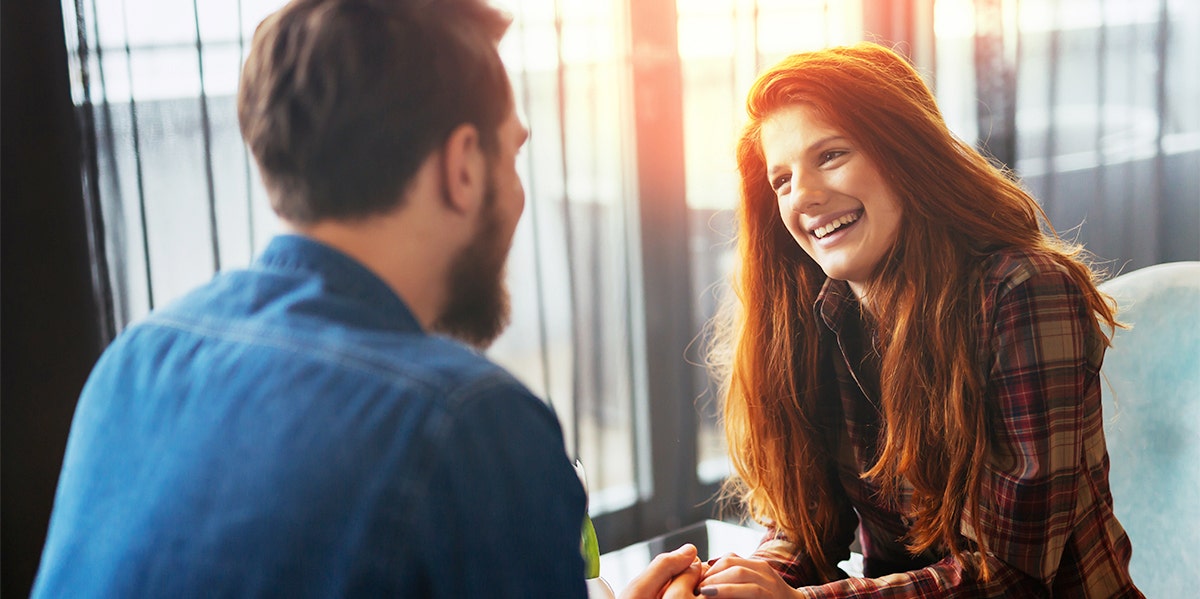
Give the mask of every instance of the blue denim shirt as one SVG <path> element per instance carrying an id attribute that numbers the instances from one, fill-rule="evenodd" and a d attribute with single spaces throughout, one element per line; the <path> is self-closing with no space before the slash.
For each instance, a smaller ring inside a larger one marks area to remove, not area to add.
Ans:
<path id="1" fill-rule="evenodd" d="M 251 269 L 220 274 L 211 282 L 125 331 L 103 354 L 84 389 L 75 414 L 34 597 L 468 597 L 585 597 L 580 541 L 585 495 L 564 451 L 561 429 L 553 412 L 503 369 L 458 342 L 425 333 L 400 298 L 364 266 L 336 251 L 299 235 L 276 237 Z"/>

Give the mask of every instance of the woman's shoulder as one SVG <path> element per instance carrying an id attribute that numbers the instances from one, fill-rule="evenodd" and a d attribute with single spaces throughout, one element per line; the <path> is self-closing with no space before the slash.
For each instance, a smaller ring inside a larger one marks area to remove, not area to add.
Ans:
<path id="1" fill-rule="evenodd" d="M 994 296 L 1002 296 L 1016 288 L 1031 281 L 1041 281 L 1060 285 L 1071 281 L 1070 271 L 1062 264 L 1062 257 L 1049 252 L 1026 248 L 1004 248 L 989 253 L 982 262 L 982 284 L 986 294 Z"/>

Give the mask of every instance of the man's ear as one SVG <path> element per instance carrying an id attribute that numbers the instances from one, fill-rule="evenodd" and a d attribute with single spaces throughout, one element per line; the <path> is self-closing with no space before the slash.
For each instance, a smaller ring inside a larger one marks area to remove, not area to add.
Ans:
<path id="1" fill-rule="evenodd" d="M 461 124 L 452 131 L 443 144 L 441 166 L 441 180 L 443 188 L 443 200 L 451 210 L 462 212 L 469 212 L 479 203 L 484 194 L 486 182 L 486 160 L 477 128 L 471 124 Z"/>

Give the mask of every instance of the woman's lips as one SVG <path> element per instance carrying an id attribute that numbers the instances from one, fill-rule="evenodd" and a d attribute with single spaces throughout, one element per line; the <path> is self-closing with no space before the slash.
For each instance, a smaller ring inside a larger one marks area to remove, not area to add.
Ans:
<path id="1" fill-rule="evenodd" d="M 859 220 L 863 214 L 863 210 L 855 210 L 840 215 L 814 228 L 810 229 L 809 233 L 818 240 L 823 239 L 851 225 Z"/>

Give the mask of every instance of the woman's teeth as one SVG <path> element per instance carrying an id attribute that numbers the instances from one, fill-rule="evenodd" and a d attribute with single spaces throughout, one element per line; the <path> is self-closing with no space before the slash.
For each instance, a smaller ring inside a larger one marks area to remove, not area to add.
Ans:
<path id="1" fill-rule="evenodd" d="M 813 233 L 817 239 L 821 239 L 833 232 L 846 225 L 855 222 L 860 217 L 860 213 L 856 211 L 845 215 L 825 225 L 814 230 Z"/>

